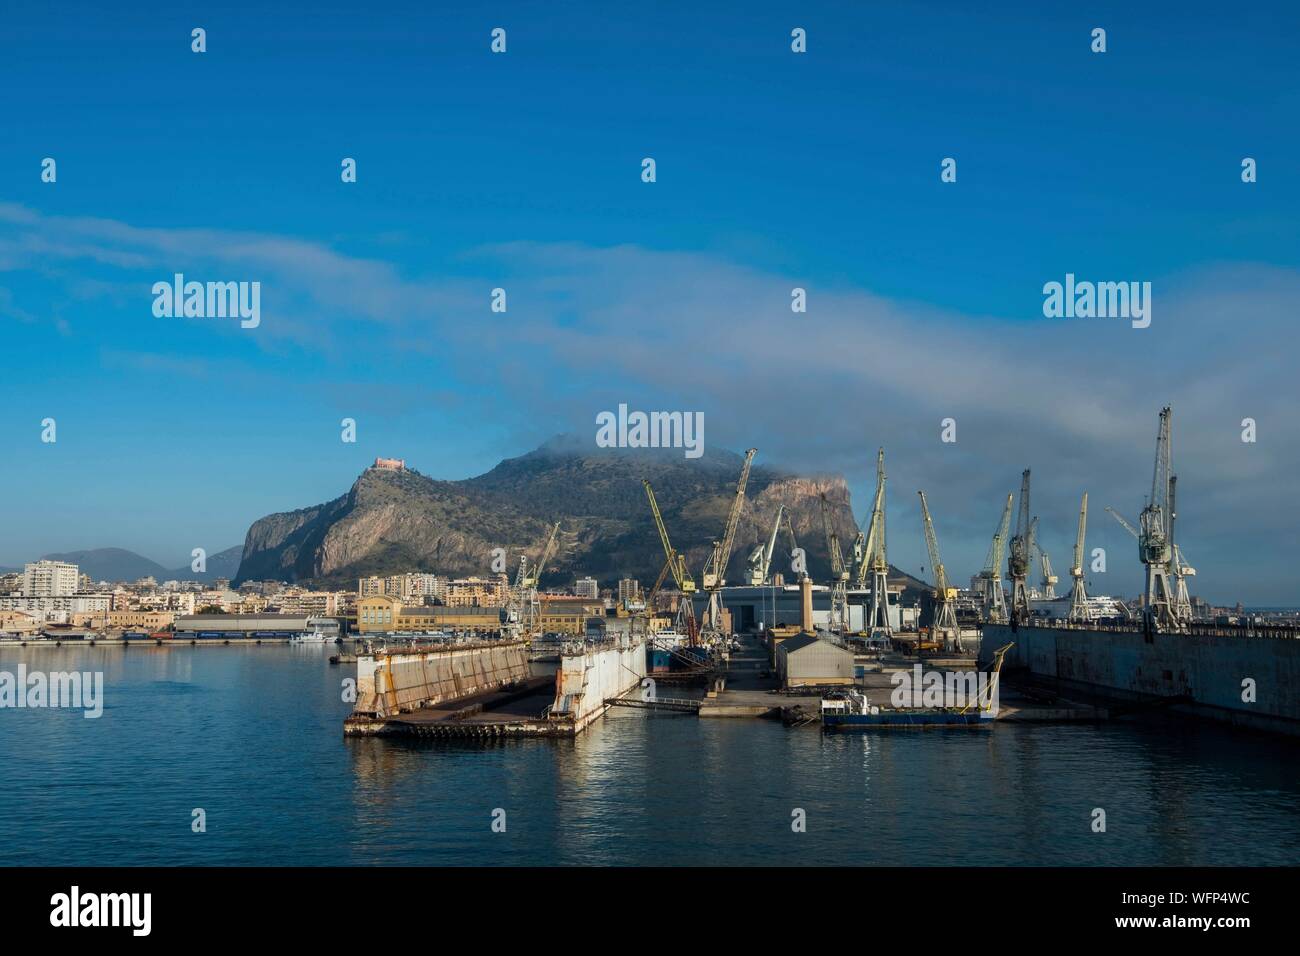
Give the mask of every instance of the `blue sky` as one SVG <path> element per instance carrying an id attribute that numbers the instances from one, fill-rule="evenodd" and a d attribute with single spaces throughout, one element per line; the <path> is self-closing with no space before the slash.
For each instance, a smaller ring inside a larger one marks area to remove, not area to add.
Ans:
<path id="1" fill-rule="evenodd" d="M 399 455 L 434 477 L 469 477 L 560 432 L 592 433 L 595 412 L 617 406 L 704 410 L 711 443 L 758 448 L 768 462 L 848 474 L 861 513 L 877 444 L 890 453 L 894 563 L 923 565 L 914 489 L 925 486 L 958 579 L 978 569 L 1003 496 L 1030 465 L 1041 487 L 1043 534 L 1063 569 L 1080 491 L 1091 490 L 1097 541 L 1124 554 L 1108 591 L 1134 591 L 1130 541 L 1099 510 L 1104 502 L 1136 515 L 1148 481 L 1157 410 L 1173 401 L 1185 547 L 1210 598 L 1295 603 L 1288 538 L 1300 537 L 1290 491 L 1298 461 L 1291 359 L 1300 252 L 1300 15 L 1292 4 L 1010 4 L 996 13 L 965 3 L 549 5 L 314 4 L 310 13 L 262 4 L 135 4 L 110 10 L 76 4 L 4 10 L 0 27 L 0 315 L 9 357 L 3 382 L 0 565 L 52 551 L 113 545 L 178 565 L 191 548 L 234 545 L 255 517 L 336 497 L 375 454 Z M 1043 319 L 1041 286 L 1070 272 L 1092 279 L 1153 282 L 1154 326 Z M 262 327 L 152 316 L 149 286 L 179 270 L 192 278 L 263 282 Z M 789 314 L 789 288 L 809 289 L 809 314 Z M 938 419 L 958 419 L 958 444 L 939 446 Z M 1240 443 L 1240 419 L 1260 421 L 1258 445 Z M 508 54 L 488 52 L 490 29 L 508 30 Z M 358 444 L 338 441 L 343 416 L 358 419 Z M 494 286 L 510 293 L 507 315 L 487 309 Z M 40 444 L 40 420 L 56 417 L 59 442 Z M 358 183 L 339 182 L 342 157 L 358 159 Z M 1259 183 L 1240 182 L 1242 157 L 1258 159 Z M 808 54 L 789 52 L 794 26 L 808 30 Z M 958 182 L 940 183 L 939 161 L 957 158 Z M 208 53 L 190 52 L 192 27 L 208 30 Z M 57 158 L 58 183 L 39 181 L 44 156 Z M 1089 52 L 1094 26 L 1107 29 L 1108 52 Z M 658 183 L 639 181 L 644 156 L 656 158 Z"/>

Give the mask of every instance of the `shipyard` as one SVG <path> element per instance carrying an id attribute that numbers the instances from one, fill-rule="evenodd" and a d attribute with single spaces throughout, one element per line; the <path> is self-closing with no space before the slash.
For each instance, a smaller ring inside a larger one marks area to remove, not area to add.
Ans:
<path id="1" fill-rule="evenodd" d="M 917 493 L 930 579 L 902 578 L 889 562 L 886 522 L 888 480 L 884 448 L 876 452 L 874 495 L 861 523 L 846 538 L 826 491 L 817 492 L 815 538 L 800 544 L 786 503 L 749 515 L 747 494 L 756 448 L 743 454 L 715 537 L 679 547 L 651 480 L 643 478 L 641 522 L 652 529 L 660 551 L 659 574 L 648 588 L 629 576 L 603 595 L 596 578 L 580 577 L 569 591 L 541 584 L 565 547 L 564 520 L 552 521 L 534 547 L 494 556 L 494 575 L 454 579 L 424 572 L 362 578 L 350 593 L 248 583 L 239 588 L 145 582 L 100 593 L 74 566 L 44 559 L 9 579 L 24 588 L 2 597 L 10 631 L 0 642 L 20 646 L 298 646 L 336 648 L 328 662 L 355 671 L 355 700 L 343 727 L 345 737 L 574 737 L 617 707 L 679 716 L 777 718 L 793 729 L 817 725 L 828 731 L 958 727 L 990 729 L 998 722 L 1123 721 L 1155 712 L 1291 736 L 1300 734 L 1300 643 L 1295 616 L 1233 615 L 1194 602 L 1188 586 L 1196 574 L 1175 534 L 1177 480 L 1172 461 L 1172 410 L 1158 416 L 1153 482 L 1136 523 L 1109 506 L 1105 511 L 1134 539 L 1146 586 L 1135 601 L 1090 593 L 1086 583 L 1089 496 L 1082 490 L 1066 592 L 1040 539 L 1029 468 L 1005 499 L 983 565 L 966 589 L 957 588 L 945 566 L 927 494 Z M 53 623 L 20 629 L 20 608 L 67 608 Z M 377 458 L 371 468 L 376 480 L 407 479 L 404 459 Z M 951 689 L 965 680 L 980 689 L 974 700 L 919 692 L 921 685 Z M 737 530 L 746 516 L 761 532 L 745 553 L 736 553 Z M 825 577 L 815 581 L 808 558 L 814 542 L 825 556 Z M 703 553 L 698 575 L 687 557 Z"/>
<path id="2" fill-rule="evenodd" d="M 1038 519 L 1031 510 L 1031 471 L 1023 473 L 1018 497 L 1008 494 L 983 568 L 965 602 L 949 581 L 924 490 L 918 493 L 933 580 L 924 624 L 919 606 L 908 608 L 889 576 L 885 521 L 887 479 L 883 448 L 877 453 L 875 494 L 864 524 L 845 549 L 822 494 L 820 505 L 831 579 L 815 586 L 783 506 L 745 563 L 745 584 L 728 586 L 727 575 L 755 450 L 747 450 L 725 520 L 697 579 L 672 539 L 650 480 L 643 481 L 648 510 L 662 546 L 663 567 L 647 594 L 629 590 L 607 615 L 586 618 L 582 639 L 546 633 L 538 584 L 560 541 L 560 523 L 554 524 L 533 561 L 522 555 L 501 616 L 501 644 L 381 650 L 357 657 L 360 695 L 347 734 L 558 736 L 577 734 L 614 706 L 681 714 L 780 718 L 790 727 L 822 724 L 826 730 L 993 726 L 995 721 L 1050 722 L 1133 718 L 1155 710 L 1293 736 L 1300 733 L 1300 642 L 1295 624 L 1197 619 L 1187 583 L 1194 573 L 1174 535 L 1177 479 L 1170 461 L 1172 410 L 1160 412 L 1152 490 L 1137 527 L 1110 511 L 1137 542 L 1147 584 L 1139 601 L 1129 604 L 1086 592 L 1087 492 L 1082 493 L 1067 596 L 1058 598 L 1050 558 L 1037 542 Z M 940 688 L 968 679 L 981 688 L 975 699 L 949 702 L 918 690 L 928 676 Z M 772 563 L 783 534 L 796 582 L 787 585 Z M 553 683 L 527 668 L 548 646 L 556 665 Z M 366 616 L 387 626 L 393 619 L 393 607 L 380 603 Z M 666 585 L 671 586 L 670 614 L 656 614 Z M 495 659 L 508 649 L 516 660 L 507 668 Z M 909 680 L 916 692 L 896 693 Z M 463 673 L 455 660 L 472 657 Z"/>

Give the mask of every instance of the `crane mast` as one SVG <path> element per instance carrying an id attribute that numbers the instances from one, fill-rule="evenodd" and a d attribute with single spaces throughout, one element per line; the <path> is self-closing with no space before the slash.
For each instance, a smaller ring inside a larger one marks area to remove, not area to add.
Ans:
<path id="1" fill-rule="evenodd" d="M 696 646 L 698 635 L 694 614 L 692 596 L 696 590 L 696 585 L 687 569 L 684 556 L 678 553 L 672 545 L 651 485 L 647 479 L 642 480 L 665 554 L 667 566 L 682 596 L 678 606 L 679 623 L 692 646 Z"/>
<path id="2" fill-rule="evenodd" d="M 1181 626 L 1192 623 L 1193 613 L 1186 579 L 1188 570 L 1182 558 L 1181 551 L 1176 541 L 1174 531 L 1176 519 L 1176 491 L 1177 475 L 1171 475 L 1169 481 L 1169 521 L 1170 571 L 1174 579 L 1174 620 Z M 1195 573 L 1193 568 L 1190 573 Z"/>
<path id="3" fill-rule="evenodd" d="M 1136 540 L 1140 539 L 1140 535 L 1137 529 L 1113 508 L 1108 506 L 1105 510 L 1113 516 L 1119 524 L 1120 523 Z"/>
<path id="4" fill-rule="evenodd" d="M 1072 563 L 1070 571 L 1073 582 L 1068 620 L 1077 623 L 1090 623 L 1094 617 L 1088 603 L 1083 572 L 1084 551 L 1087 515 L 1088 497 L 1085 491 L 1082 496 Z"/>
<path id="5" fill-rule="evenodd" d="M 889 611 L 888 594 L 888 566 L 886 546 L 886 515 L 885 506 L 886 476 L 884 466 L 884 450 L 879 448 L 877 458 L 877 483 L 870 526 L 866 541 L 865 554 L 869 566 L 872 583 L 872 600 L 869 617 L 865 629 L 873 636 L 892 637 L 892 625 Z"/>
<path id="6" fill-rule="evenodd" d="M 756 449 L 751 448 L 746 451 L 741 473 L 728 514 L 722 539 L 712 542 L 712 551 L 702 573 L 702 583 L 709 596 L 703 630 L 713 641 L 722 638 L 721 625 L 722 607 L 720 591 L 725 584 L 725 575 L 733 547 L 735 535 L 743 505 L 746 487 Z"/>
<path id="7" fill-rule="evenodd" d="M 1000 572 L 1004 551 L 1009 530 L 1013 498 L 1013 494 L 1008 494 L 1002 516 L 998 528 L 993 537 L 984 567 L 980 574 L 981 581 L 983 585 L 983 608 L 985 620 L 990 623 L 1007 623 L 1007 614 Z"/>
<path id="8" fill-rule="evenodd" d="M 807 575 L 805 558 L 805 567 L 799 568 L 795 567 L 796 556 L 799 552 L 796 538 L 793 529 L 789 512 L 785 514 L 786 528 L 790 546 L 791 568 L 792 572 L 796 575 L 797 580 L 802 581 Z"/>
<path id="9" fill-rule="evenodd" d="M 1011 538 L 1008 570 L 1012 583 L 1011 622 L 1015 624 L 1026 622 L 1030 614 L 1027 580 L 1030 564 L 1030 470 L 1026 468 L 1022 474 L 1018 516 L 1015 535 Z"/>
<path id="10" fill-rule="evenodd" d="M 547 562 L 557 549 L 556 544 L 560 523 L 556 522 L 551 528 L 541 548 L 536 562 L 530 567 L 526 555 L 521 555 L 514 583 L 510 590 L 509 603 L 507 610 L 507 625 L 512 629 L 521 628 L 525 637 L 531 639 L 540 627 L 541 617 L 541 605 L 538 595 L 539 580 Z"/>
<path id="11" fill-rule="evenodd" d="M 848 631 L 847 590 L 848 572 L 845 568 L 838 535 L 833 526 L 830 515 L 829 505 L 825 493 L 821 493 L 820 498 L 821 511 L 828 552 L 831 564 L 831 606 L 829 629 L 834 632 L 842 633 Z"/>
<path id="12" fill-rule="evenodd" d="M 944 641 L 945 646 L 957 651 L 961 650 L 960 630 L 956 621 L 955 606 L 956 591 L 950 587 L 946 571 L 941 559 L 936 535 L 924 491 L 918 491 L 921 504 L 924 531 L 928 553 L 935 580 L 934 598 L 935 604 L 932 628 L 932 634 Z"/>
<path id="13" fill-rule="evenodd" d="M 1029 539 L 1031 554 L 1036 553 L 1041 571 L 1040 585 L 1036 592 L 1031 589 L 1030 596 L 1049 601 L 1056 600 L 1055 588 L 1060 578 L 1054 573 L 1048 552 L 1043 548 L 1038 537 L 1038 526 L 1039 520 L 1036 515 L 1031 522 Z"/>
<path id="14" fill-rule="evenodd" d="M 749 556 L 749 582 L 751 586 L 760 586 L 767 582 L 770 570 L 770 566 L 782 520 L 785 514 L 784 505 L 780 505 L 768 539 L 766 545 L 760 543 Z"/>

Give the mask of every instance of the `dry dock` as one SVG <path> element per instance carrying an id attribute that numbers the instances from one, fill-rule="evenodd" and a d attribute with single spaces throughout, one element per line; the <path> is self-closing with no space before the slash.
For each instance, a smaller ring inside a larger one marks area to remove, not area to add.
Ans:
<path id="1" fill-rule="evenodd" d="M 1114 712 L 1157 708 L 1250 728 L 1300 737 L 1300 636 L 1294 629 L 1192 626 L 1184 633 L 1144 633 L 1140 628 L 1072 626 L 1060 622 L 1049 626 L 985 625 L 985 647 L 1015 642 L 1004 663 L 1007 681 L 1052 693 L 1096 699 L 1111 706 Z"/>
<path id="2" fill-rule="evenodd" d="M 502 641 L 358 657 L 358 701 L 344 725 L 345 736 L 400 735 L 449 738 L 575 736 L 608 710 L 610 698 L 618 698 L 637 687 L 647 674 L 644 641 L 622 637 L 607 642 L 575 644 L 563 649 L 554 677 L 534 677 L 530 670 L 527 644 Z"/>

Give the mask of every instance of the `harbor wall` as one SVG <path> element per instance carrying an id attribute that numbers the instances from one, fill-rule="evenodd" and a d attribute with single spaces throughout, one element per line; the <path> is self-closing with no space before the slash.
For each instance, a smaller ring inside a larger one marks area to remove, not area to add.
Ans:
<path id="1" fill-rule="evenodd" d="M 621 696 L 639 685 L 647 675 L 646 647 L 643 639 L 623 637 L 608 643 L 589 647 L 562 655 L 556 677 L 556 696 L 551 711 L 551 719 L 573 723 L 572 732 L 580 732 L 594 720 L 604 714 L 608 707 L 606 700 Z"/>
<path id="2" fill-rule="evenodd" d="M 415 652 L 401 652 L 382 655 L 359 655 L 357 661 L 357 698 L 353 713 L 382 718 L 493 690 L 527 680 L 530 675 L 526 643 L 515 641 L 463 645 L 453 645 Z"/>
<path id="3" fill-rule="evenodd" d="M 1014 675 L 1015 670 L 1026 672 L 1034 679 L 1054 685 L 1063 692 L 1073 690 L 1120 701 L 1157 702 L 1163 699 L 1188 698 L 1170 705 L 1170 709 L 1248 727 L 1300 736 L 1300 638 L 1226 631 L 1182 634 L 1152 634 L 1149 639 L 1139 630 L 1096 630 L 1084 628 L 1022 626 L 1013 631 L 1009 625 L 984 625 L 980 659 L 985 662 L 996 648 L 1014 641 L 1003 665 Z M 1246 690 L 1253 681 L 1253 702 Z"/>

